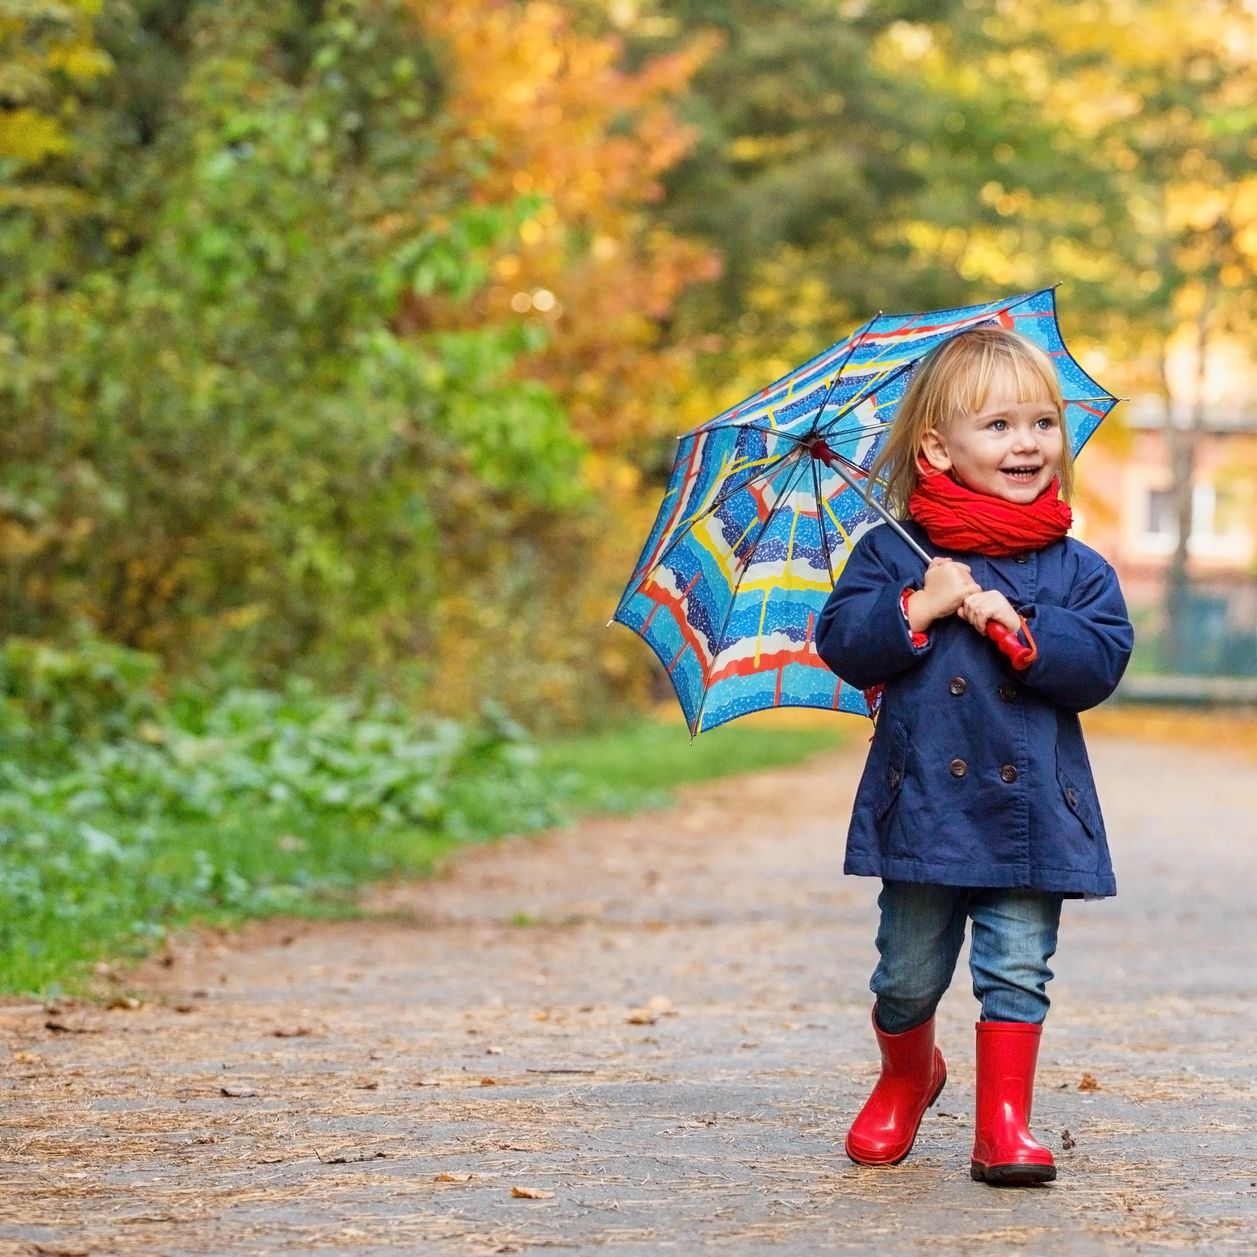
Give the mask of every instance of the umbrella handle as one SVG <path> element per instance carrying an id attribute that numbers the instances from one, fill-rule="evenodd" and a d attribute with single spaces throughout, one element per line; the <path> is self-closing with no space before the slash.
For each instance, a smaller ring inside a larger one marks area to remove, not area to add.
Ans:
<path id="1" fill-rule="evenodd" d="M 992 620 L 987 623 L 985 634 L 1010 661 L 1014 669 L 1020 671 L 1025 669 L 1037 658 L 1037 650 L 1032 646 L 1027 646 L 1020 641 L 1017 634 L 1009 630 L 1004 624 Z"/>

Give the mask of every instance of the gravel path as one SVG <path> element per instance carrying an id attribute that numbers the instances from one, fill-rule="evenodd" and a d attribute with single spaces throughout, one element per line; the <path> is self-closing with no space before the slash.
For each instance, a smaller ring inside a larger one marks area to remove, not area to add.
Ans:
<path id="1" fill-rule="evenodd" d="M 840 876 L 841 840 L 864 745 L 796 769 L 688 791 L 683 808 L 613 820 L 470 852 L 436 881 L 381 890 L 365 923 L 277 924 L 183 942 L 127 983 L 139 1006 L 0 1006 L 5 1105 L 0 1120 L 0 1252 L 32 1254 L 466 1254 L 567 1252 L 792 1254 L 1257 1253 L 1257 1090 L 1252 1077 L 1257 981 L 1252 902 L 1257 863 L 1257 757 L 1252 748 L 1179 747 L 1103 737 L 1091 741 L 1122 891 L 1115 901 L 1067 904 L 1041 1061 L 1035 1128 L 1058 1155 L 1059 1181 L 1041 1189 L 997 1190 L 969 1181 L 974 1005 L 964 965 L 939 1014 L 951 1077 L 908 1162 L 888 1170 L 853 1167 L 841 1152 L 842 1134 L 875 1075 L 868 1016 L 876 883 Z"/>

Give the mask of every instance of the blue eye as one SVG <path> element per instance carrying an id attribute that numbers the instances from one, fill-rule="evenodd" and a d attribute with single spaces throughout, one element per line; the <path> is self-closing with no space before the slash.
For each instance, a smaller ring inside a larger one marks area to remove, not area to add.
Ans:
<path id="1" fill-rule="evenodd" d="M 1008 427 L 1007 421 L 1003 419 L 995 419 L 988 425 L 992 430 L 1001 431 Z"/>

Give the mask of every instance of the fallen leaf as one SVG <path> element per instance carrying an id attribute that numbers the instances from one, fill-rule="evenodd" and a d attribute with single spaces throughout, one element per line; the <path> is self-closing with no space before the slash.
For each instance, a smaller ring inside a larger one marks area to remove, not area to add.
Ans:
<path id="1" fill-rule="evenodd" d="M 376 1080 L 365 1080 L 354 1085 L 355 1089 L 366 1090 L 375 1090 L 379 1088 L 379 1082 Z"/>
<path id="2" fill-rule="evenodd" d="M 31 1244 L 30 1252 L 41 1257 L 90 1257 L 90 1250 L 82 1247 L 40 1243 L 36 1241 Z"/>
<path id="3" fill-rule="evenodd" d="M 1090 1092 L 1097 1091 L 1101 1089 L 1100 1085 L 1096 1078 L 1088 1072 L 1084 1072 L 1081 1079 L 1078 1084 L 1078 1091 Z"/>
<path id="4" fill-rule="evenodd" d="M 30 1064 L 35 1064 L 42 1063 L 43 1059 L 39 1054 L 23 1050 L 12 1052 L 12 1060 L 17 1063 Z"/>
<path id="5" fill-rule="evenodd" d="M 312 1032 L 310 1028 L 305 1026 L 295 1026 L 293 1027 L 282 1027 L 276 1028 L 270 1031 L 271 1037 L 282 1038 L 293 1038 L 309 1036 Z"/>
<path id="6" fill-rule="evenodd" d="M 223 1096 L 233 1098 L 248 1098 L 255 1097 L 259 1094 L 255 1089 L 245 1086 L 233 1086 L 235 1087 L 221 1086 L 220 1092 Z"/>
<path id="7" fill-rule="evenodd" d="M 134 996 L 126 996 L 120 995 L 115 997 L 108 1002 L 107 1007 L 112 1010 L 134 1010 L 142 1007 L 142 1001 Z"/>
<path id="8" fill-rule="evenodd" d="M 491 1077 L 486 1076 L 479 1079 L 479 1085 L 483 1087 L 490 1086 L 494 1086 L 498 1085 L 496 1079 Z"/>
<path id="9" fill-rule="evenodd" d="M 325 1157 L 316 1149 L 316 1155 L 321 1163 L 330 1165 L 360 1163 L 381 1159 L 386 1159 L 388 1154 L 382 1151 L 377 1151 L 370 1153 L 341 1154 L 331 1157 Z"/>
<path id="10" fill-rule="evenodd" d="M 511 1190 L 512 1197 L 517 1198 L 535 1200 L 542 1200 L 554 1198 L 554 1191 L 529 1187 L 513 1186 Z"/>
<path id="11" fill-rule="evenodd" d="M 656 995 L 647 1001 L 646 1007 L 657 1014 L 669 1014 L 673 1012 L 674 1006 L 672 1002 L 668 997 L 661 995 Z"/>
<path id="12" fill-rule="evenodd" d="M 71 1025 L 61 1020 L 55 1019 L 49 1019 L 44 1024 L 44 1028 L 55 1033 L 70 1033 L 79 1034 L 100 1033 L 97 1029 L 88 1027 L 81 1023 L 77 1025 Z"/>
<path id="13" fill-rule="evenodd" d="M 631 1009 L 625 1020 L 628 1024 L 637 1025 L 653 1025 L 657 1020 L 658 1014 L 646 1007 Z"/>
<path id="14" fill-rule="evenodd" d="M 1070 1131 L 1066 1127 L 1061 1134 L 1061 1145 L 1063 1149 L 1068 1150 L 1076 1147 L 1076 1140 L 1072 1135 Z"/>
<path id="15" fill-rule="evenodd" d="M 450 1183 L 467 1183 L 473 1180 L 473 1175 L 470 1173 L 457 1173 L 443 1172 L 434 1176 L 433 1182 Z"/>

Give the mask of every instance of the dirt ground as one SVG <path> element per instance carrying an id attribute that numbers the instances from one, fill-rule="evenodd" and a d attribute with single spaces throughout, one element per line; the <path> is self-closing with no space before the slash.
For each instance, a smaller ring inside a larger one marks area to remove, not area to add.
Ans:
<path id="1" fill-rule="evenodd" d="M 182 942 L 119 988 L 116 1006 L 1 1006 L 0 1254 L 500 1254 L 548 1250 L 756 1254 L 1257 1253 L 1257 1090 L 1252 1075 L 1257 989 L 1252 902 L 1257 862 L 1257 756 L 1229 736 L 1214 746 L 1128 740 L 1100 731 L 1090 739 L 1120 880 L 1117 900 L 1067 904 L 1041 1058 L 1035 1129 L 1057 1154 L 1059 1181 L 1042 1189 L 1000 1190 L 969 1181 L 974 1005 L 963 966 L 940 1012 L 940 1038 L 952 1075 L 908 1162 L 887 1170 L 852 1166 L 842 1154 L 842 1134 L 875 1075 L 868 1021 L 876 883 L 841 877 L 841 840 L 864 743 L 799 768 L 691 790 L 676 810 L 582 826 L 467 853 L 435 881 L 380 890 L 368 922 L 272 925 Z"/>

